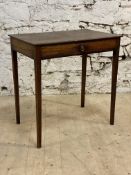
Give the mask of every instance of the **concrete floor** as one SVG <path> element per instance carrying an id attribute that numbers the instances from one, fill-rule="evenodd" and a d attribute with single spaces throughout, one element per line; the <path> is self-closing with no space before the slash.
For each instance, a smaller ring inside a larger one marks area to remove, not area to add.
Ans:
<path id="1" fill-rule="evenodd" d="M 35 104 L 34 97 L 21 97 L 21 124 L 19 125 L 15 124 L 14 97 L 0 97 L 0 175 L 130 175 L 131 173 L 131 94 L 117 94 L 116 111 L 116 119 L 114 127 L 109 125 L 109 117 L 110 95 L 86 95 L 86 104 L 85 108 L 80 108 L 80 95 L 50 96 L 43 96 L 43 141 L 41 150 L 36 148 L 36 134 L 35 111 Z"/>

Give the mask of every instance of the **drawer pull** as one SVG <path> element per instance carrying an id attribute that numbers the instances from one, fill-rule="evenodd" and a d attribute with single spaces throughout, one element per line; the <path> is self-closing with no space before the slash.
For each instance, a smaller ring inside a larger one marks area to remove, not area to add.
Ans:
<path id="1" fill-rule="evenodd" d="M 84 45 L 80 45 L 80 51 L 83 53 L 85 53 L 85 46 Z"/>

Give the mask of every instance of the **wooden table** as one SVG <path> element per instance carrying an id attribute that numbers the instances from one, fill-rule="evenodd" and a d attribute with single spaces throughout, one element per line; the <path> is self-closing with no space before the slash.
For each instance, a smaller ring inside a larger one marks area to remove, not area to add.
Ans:
<path id="1" fill-rule="evenodd" d="M 114 123 L 115 102 L 116 94 L 116 86 L 117 80 L 118 64 L 120 41 L 121 35 L 111 34 L 90 30 L 82 30 L 62 31 L 56 32 L 36 33 L 22 34 L 18 34 L 10 35 L 11 43 L 12 62 L 13 68 L 14 89 L 15 95 L 16 121 L 18 125 L 20 122 L 20 117 L 19 94 L 18 71 L 17 52 L 21 53 L 33 59 L 34 59 L 35 77 L 35 88 L 36 106 L 37 140 L 37 147 L 39 148 L 41 147 L 42 133 L 42 114 L 41 81 L 41 61 L 47 59 L 52 59 L 56 58 L 77 55 L 82 55 L 82 72 L 81 95 L 81 107 L 84 107 L 85 99 L 85 94 L 86 72 L 87 54 L 102 52 L 109 51 L 113 51 L 112 66 L 112 74 L 111 97 L 110 120 L 110 124 L 113 125 Z"/>

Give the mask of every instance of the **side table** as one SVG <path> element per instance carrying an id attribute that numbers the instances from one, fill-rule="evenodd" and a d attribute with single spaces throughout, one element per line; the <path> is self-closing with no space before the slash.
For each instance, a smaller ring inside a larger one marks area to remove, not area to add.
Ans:
<path id="1" fill-rule="evenodd" d="M 84 107 L 85 101 L 85 92 L 86 74 L 87 54 L 96 53 L 100 52 L 113 51 L 112 66 L 112 73 L 111 96 L 110 119 L 110 124 L 113 125 L 114 123 L 115 102 L 116 96 L 116 85 L 117 81 L 118 63 L 119 55 L 120 41 L 121 35 L 111 34 L 90 30 L 85 29 L 83 30 L 62 31 L 52 32 L 38 33 L 18 34 L 10 35 L 12 59 L 13 71 L 14 87 L 15 99 L 16 119 L 16 123 L 20 125 L 20 116 L 19 93 L 18 70 L 17 56 L 17 52 L 21 53 L 28 57 L 32 58 L 34 60 L 35 80 L 35 86 L 36 108 L 36 115 L 37 137 L 37 148 L 41 148 L 42 132 L 42 106 L 41 83 L 41 61 L 47 59 L 52 59 L 60 57 L 64 57 L 76 55 L 82 55 L 82 71 L 81 94 L 81 107 Z"/>

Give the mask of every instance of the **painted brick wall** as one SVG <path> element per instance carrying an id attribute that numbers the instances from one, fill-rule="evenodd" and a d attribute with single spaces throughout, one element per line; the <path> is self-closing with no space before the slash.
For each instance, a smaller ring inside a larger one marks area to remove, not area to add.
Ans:
<path id="1" fill-rule="evenodd" d="M 12 69 L 10 51 L 10 46 L 8 34 L 19 33 L 54 31 L 60 30 L 83 29 L 83 28 L 90 29 L 112 33 L 123 34 L 121 42 L 119 68 L 118 83 L 117 92 L 127 92 L 131 91 L 131 0 L 0 0 L 0 95 L 9 95 L 13 93 Z M 76 56 L 74 57 L 54 59 L 53 60 L 43 61 L 42 66 L 42 73 L 43 93 L 48 94 L 59 94 L 78 93 L 80 92 L 81 76 L 81 58 Z M 86 93 L 110 93 L 111 65 L 111 60 L 112 52 L 107 52 L 105 53 L 93 54 L 88 56 L 87 69 L 87 74 Z M 29 95 L 34 94 L 34 68 L 33 61 L 19 54 L 19 73 L 20 91 L 22 95 Z"/>

